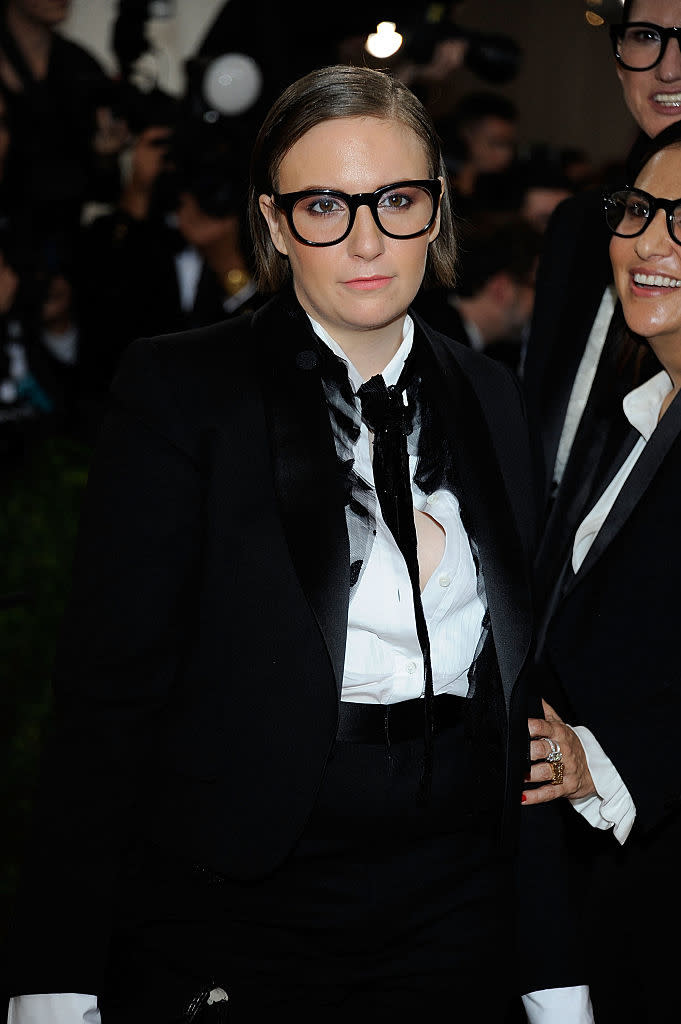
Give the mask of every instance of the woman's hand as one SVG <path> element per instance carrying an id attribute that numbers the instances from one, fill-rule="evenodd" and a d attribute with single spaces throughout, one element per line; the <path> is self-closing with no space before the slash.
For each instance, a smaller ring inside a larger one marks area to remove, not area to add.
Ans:
<path id="1" fill-rule="evenodd" d="M 546 802 L 562 797 L 575 799 L 595 795 L 596 791 L 588 767 L 584 749 L 578 736 L 557 714 L 549 704 L 542 700 L 545 719 L 529 718 L 528 725 L 531 741 L 530 747 L 531 771 L 525 782 L 543 783 L 537 788 L 523 790 L 523 802 L 528 805 Z M 559 784 L 552 784 L 553 772 L 552 764 L 545 760 L 552 750 L 548 739 L 559 745 L 563 763 L 563 781 Z"/>

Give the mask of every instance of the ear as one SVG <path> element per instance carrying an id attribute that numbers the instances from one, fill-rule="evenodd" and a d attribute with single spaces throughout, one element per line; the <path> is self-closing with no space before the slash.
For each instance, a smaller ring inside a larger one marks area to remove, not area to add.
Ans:
<path id="1" fill-rule="evenodd" d="M 259 204 L 260 210 L 268 226 L 272 242 L 276 249 L 283 255 L 288 255 L 288 250 L 285 235 L 281 227 L 281 215 L 279 210 L 275 206 L 270 196 L 263 194 L 259 198 Z"/>
<path id="2" fill-rule="evenodd" d="M 442 188 L 438 200 L 438 204 L 436 216 L 433 224 L 428 234 L 428 240 L 430 244 L 432 242 L 438 237 L 440 229 L 440 212 L 442 197 L 445 187 L 445 182 L 442 176 L 438 176 L 438 179 L 441 183 Z"/>

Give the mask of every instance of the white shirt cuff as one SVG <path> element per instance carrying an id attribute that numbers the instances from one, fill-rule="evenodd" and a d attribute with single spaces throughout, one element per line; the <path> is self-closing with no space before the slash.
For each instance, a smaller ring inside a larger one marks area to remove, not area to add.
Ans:
<path id="1" fill-rule="evenodd" d="M 96 996 L 78 993 L 52 993 L 50 994 L 30 994 L 13 997 L 9 1003 L 8 1024 L 102 1024 Z"/>
<path id="2" fill-rule="evenodd" d="M 572 806 L 594 827 L 601 829 L 613 828 L 613 832 L 620 845 L 624 843 L 630 832 L 635 820 L 636 810 L 632 797 L 615 767 L 589 729 L 583 726 L 572 727 L 584 749 L 589 769 L 597 792 L 594 796 L 570 800 Z"/>
<path id="3" fill-rule="evenodd" d="M 524 995 L 522 999 L 529 1024 L 594 1024 L 594 1016 L 588 986 L 574 986 L 570 987 L 540 990 Z"/>

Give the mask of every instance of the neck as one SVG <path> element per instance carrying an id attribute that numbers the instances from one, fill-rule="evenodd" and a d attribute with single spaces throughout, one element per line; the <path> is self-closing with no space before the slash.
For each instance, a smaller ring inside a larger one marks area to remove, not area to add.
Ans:
<path id="1" fill-rule="evenodd" d="M 353 332 L 343 337 L 336 331 L 328 331 L 365 381 L 383 372 L 398 350 L 403 340 L 403 332 L 404 316 L 399 321 L 379 330 L 368 331 L 360 334 Z"/>
<path id="2" fill-rule="evenodd" d="M 670 377 L 672 384 L 672 391 L 664 398 L 659 415 L 659 419 L 664 414 L 677 394 L 681 389 L 681 338 L 666 337 L 649 338 L 649 344 L 659 361 Z"/>
<path id="3" fill-rule="evenodd" d="M 462 166 L 457 174 L 455 182 L 456 188 L 459 193 L 465 196 L 471 196 L 474 192 L 476 180 L 476 171 L 473 165 L 469 163 Z"/>
<path id="4" fill-rule="evenodd" d="M 233 222 L 226 223 L 222 233 L 219 237 L 205 244 L 197 244 L 197 248 L 205 262 L 218 276 L 222 277 L 233 270 L 247 271 L 246 261 L 241 246 L 238 220 L 235 216 Z"/>
<path id="5" fill-rule="evenodd" d="M 43 24 L 32 19 L 19 9 L 10 3 L 6 11 L 6 19 L 7 25 L 18 46 L 22 52 L 30 69 L 38 79 L 44 78 L 47 73 L 52 36 L 51 29 Z"/>
<path id="6" fill-rule="evenodd" d="M 472 298 L 459 298 L 458 303 L 462 316 L 475 324 L 484 342 L 488 344 L 504 335 L 506 326 L 503 314 L 495 308 L 490 306 L 480 298 L 474 297 Z"/>
<path id="7" fill-rule="evenodd" d="M 397 352 L 402 342 L 406 310 L 397 315 L 393 320 L 375 327 L 370 326 L 363 329 L 352 329 L 325 318 L 302 296 L 294 281 L 294 290 L 299 303 L 306 312 L 327 331 L 365 381 L 382 372 Z"/>

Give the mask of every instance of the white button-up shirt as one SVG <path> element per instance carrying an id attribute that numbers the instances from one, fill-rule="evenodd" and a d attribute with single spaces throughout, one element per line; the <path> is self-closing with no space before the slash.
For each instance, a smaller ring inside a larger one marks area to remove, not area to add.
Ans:
<path id="1" fill-rule="evenodd" d="M 623 411 L 630 424 L 639 431 L 640 436 L 631 452 L 599 499 L 577 529 L 573 545 L 572 564 L 574 572 L 578 571 L 609 513 L 626 480 L 658 423 L 662 403 L 672 389 L 672 382 L 667 372 L 663 370 L 625 396 L 623 400 Z M 594 827 L 605 830 L 611 828 L 619 843 L 624 843 L 634 824 L 636 810 L 632 797 L 614 765 L 589 729 L 584 726 L 573 727 L 585 750 L 588 766 L 597 792 L 594 796 L 572 800 L 572 805 Z"/>
<path id="2" fill-rule="evenodd" d="M 422 696 L 424 688 L 424 664 L 416 628 L 411 584 L 405 560 L 377 505 L 376 514 L 376 533 L 366 566 L 350 600 L 342 700 L 361 703 L 392 703 Z M 430 516 L 441 526 L 446 539 L 442 559 L 424 587 L 421 597 L 430 640 L 434 692 L 466 696 L 468 689 L 467 674 L 479 640 L 485 607 L 478 593 L 476 569 L 467 535 L 462 525 L 458 500 L 450 491 L 440 490 L 426 496 L 413 481 L 417 458 L 409 456 L 414 508 Z M 368 428 L 363 422 L 353 452 L 355 472 L 373 488 L 374 481 Z M 406 317 L 402 345 L 382 373 L 386 386 L 395 385 L 413 344 L 413 321 Z M 321 325 L 311 320 L 318 337 L 344 362 L 355 394 L 364 381 L 344 352 Z"/>

